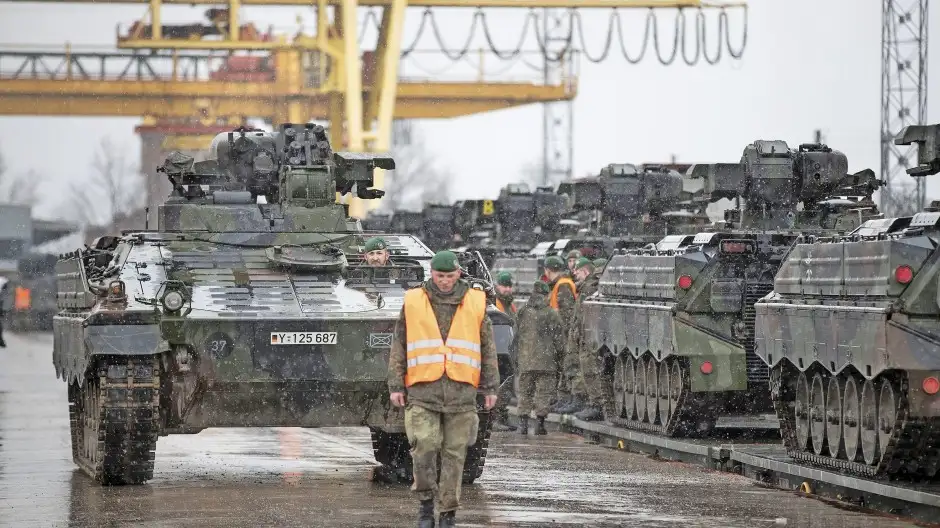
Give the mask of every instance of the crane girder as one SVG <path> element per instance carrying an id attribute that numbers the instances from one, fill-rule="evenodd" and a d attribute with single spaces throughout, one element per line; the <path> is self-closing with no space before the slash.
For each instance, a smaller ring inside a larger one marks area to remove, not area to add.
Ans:
<path id="1" fill-rule="evenodd" d="M 0 115 L 39 115 L 134 116 L 153 115 L 167 117 L 220 116 L 243 116 L 270 119 L 274 121 L 322 119 L 329 119 L 329 94 L 308 90 L 297 93 L 279 93 L 273 83 L 241 83 L 174 81 L 147 81 L 19 79 L 0 79 Z M 576 92 L 565 85 L 551 86 L 528 84 L 494 83 L 488 84 L 460 83 L 398 82 L 393 117 L 397 119 L 426 119 L 458 117 L 539 102 L 570 100 Z M 369 90 L 365 90 L 363 97 L 369 97 Z"/>
<path id="2" fill-rule="evenodd" d="M 390 148 L 392 119 L 451 118 L 528 104 L 569 100 L 577 93 L 577 79 L 566 71 L 558 83 L 459 83 L 409 82 L 398 77 L 405 8 L 457 8 L 590 9 L 725 8 L 746 6 L 745 2 L 713 2 L 698 0 L 115 0 L 0 0 L 4 2 L 127 4 L 148 4 L 149 23 L 141 19 L 128 35 L 118 38 L 118 48 L 151 49 L 151 54 L 102 54 L 100 74 L 95 76 L 77 54 L 12 53 L 0 51 L 0 59 L 14 57 L 14 69 L 0 69 L 0 115 L 153 116 L 157 119 L 194 118 L 206 124 L 218 118 L 233 121 L 258 116 L 276 122 L 306 122 L 327 119 L 335 147 L 355 151 L 384 151 Z M 257 34 L 251 25 L 241 26 L 239 9 L 243 6 L 305 6 L 317 10 L 316 36 L 297 35 L 289 44 L 285 38 Z M 213 18 L 213 35 L 224 35 L 222 40 L 179 38 L 178 31 L 163 35 L 161 6 L 172 5 L 227 5 L 224 24 Z M 382 8 L 382 20 L 375 52 L 375 74 L 368 83 L 364 78 L 357 32 L 357 8 Z M 267 62 L 254 68 L 221 66 L 209 56 L 179 50 L 229 51 L 227 60 L 253 61 L 257 58 L 231 53 L 240 50 L 269 51 Z M 349 215 L 362 218 L 366 208 L 379 205 L 373 200 L 367 205 L 353 198 Z M 104 68 L 107 58 L 125 62 L 118 70 Z M 375 188 L 383 189 L 383 176 L 376 173 Z M 184 77 L 182 71 L 202 71 L 201 76 Z M 192 70 L 179 69 L 181 61 L 195 64 Z M 50 69 L 42 60 L 43 56 L 58 64 Z M 334 9 L 331 22 L 326 14 L 328 5 Z M 163 60 L 162 69 L 151 64 Z"/>
<path id="3" fill-rule="evenodd" d="M 623 9 L 638 8 L 642 9 L 671 8 L 726 8 L 746 6 L 746 2 L 727 2 L 692 0 L 470 0 L 408 0 L 407 7 L 436 8 L 518 8 L 581 9 L 612 8 Z M 150 4 L 152 0 L 0 0 L 0 2 L 23 3 L 84 3 L 107 4 Z M 239 4 L 247 6 L 312 6 L 316 0 L 240 0 Z M 228 3 L 224 0 L 159 0 L 164 4 L 195 5 L 216 5 Z M 358 5 L 362 7 L 390 7 L 394 0 L 358 0 Z M 346 0 L 326 0 L 327 5 L 339 6 Z"/>

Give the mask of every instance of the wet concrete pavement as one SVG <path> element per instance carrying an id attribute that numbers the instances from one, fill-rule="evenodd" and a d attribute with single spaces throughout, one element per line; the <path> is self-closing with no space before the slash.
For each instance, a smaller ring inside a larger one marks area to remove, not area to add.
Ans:
<path id="1" fill-rule="evenodd" d="M 51 334 L 27 336 L 8 335 L 8 348 L 0 350 L 0 526 L 146 526 L 161 527 L 190 526 L 231 527 L 278 526 L 385 527 L 412 526 L 416 504 L 406 485 L 377 484 L 370 481 L 374 462 L 366 428 L 319 429 L 210 429 L 199 434 L 162 437 L 158 443 L 154 480 L 145 485 L 109 488 L 97 486 L 71 462 L 65 384 L 56 378 L 51 363 Z M 846 511 L 794 494 L 756 487 L 749 479 L 677 463 L 667 463 L 587 444 L 579 437 L 556 432 L 546 437 L 522 437 L 515 433 L 499 433 L 492 438 L 484 475 L 473 485 L 464 488 L 458 526 L 555 526 L 736 527 L 892 528 L 913 525 L 887 518 Z"/>

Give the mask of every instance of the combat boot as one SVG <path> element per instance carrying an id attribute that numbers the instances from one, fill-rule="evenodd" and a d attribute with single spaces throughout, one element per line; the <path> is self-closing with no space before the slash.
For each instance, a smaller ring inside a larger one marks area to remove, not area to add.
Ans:
<path id="1" fill-rule="evenodd" d="M 434 505 L 434 499 L 421 500 L 419 509 L 418 528 L 435 528 Z"/>
<path id="2" fill-rule="evenodd" d="M 524 416 L 520 417 L 520 426 L 519 431 L 521 435 L 527 435 L 528 433 L 528 417 Z"/>
<path id="3" fill-rule="evenodd" d="M 536 428 L 535 435 L 547 435 L 547 431 L 545 427 L 545 417 L 537 417 L 537 423 Z"/>
<path id="4" fill-rule="evenodd" d="M 510 424 L 508 420 L 508 410 L 504 408 L 500 410 L 497 414 L 497 420 L 493 423 L 491 431 L 495 432 L 508 432 L 515 431 L 516 427 Z"/>
<path id="5" fill-rule="evenodd" d="M 447 512 L 441 512 L 439 519 L 439 528 L 454 528 L 456 525 L 455 515 L 455 511 L 451 511 Z"/>
<path id="6" fill-rule="evenodd" d="M 574 395 L 569 404 L 562 408 L 557 411 L 560 414 L 571 414 L 576 413 L 584 409 L 587 403 L 585 399 L 582 395 Z"/>
<path id="7" fill-rule="evenodd" d="M 588 421 L 594 421 L 603 420 L 604 418 L 603 408 L 599 405 L 591 405 L 574 414 L 574 417 L 579 420 Z"/>

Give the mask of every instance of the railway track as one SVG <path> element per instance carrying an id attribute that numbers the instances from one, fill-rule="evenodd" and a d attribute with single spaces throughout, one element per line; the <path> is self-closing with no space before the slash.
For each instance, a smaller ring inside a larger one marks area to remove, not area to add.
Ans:
<path id="1" fill-rule="evenodd" d="M 757 483 L 838 503 L 844 506 L 874 511 L 912 520 L 927 526 L 940 526 L 940 484 L 925 484 L 867 479 L 799 463 L 788 455 L 779 438 L 759 432 L 755 435 L 754 427 L 766 431 L 766 424 L 740 421 L 730 427 L 740 427 L 743 440 L 677 439 L 619 427 L 601 422 L 585 422 L 568 415 L 550 414 L 546 420 L 548 429 L 577 434 L 594 443 L 619 450 L 646 454 L 662 459 L 699 465 L 711 469 L 739 474 L 752 479 Z M 518 418 L 516 407 L 509 407 L 513 420 Z"/>

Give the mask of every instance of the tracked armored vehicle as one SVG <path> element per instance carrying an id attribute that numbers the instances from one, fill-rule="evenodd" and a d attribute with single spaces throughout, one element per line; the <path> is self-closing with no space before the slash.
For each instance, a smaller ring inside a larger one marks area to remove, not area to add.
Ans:
<path id="1" fill-rule="evenodd" d="M 732 231 L 666 235 L 652 247 L 629 250 L 610 259 L 601 277 L 598 292 L 584 302 L 585 337 L 607 361 L 606 375 L 614 393 L 614 405 L 606 411 L 608 421 L 629 428 L 670 436 L 706 435 L 713 431 L 719 416 L 769 411 L 768 370 L 754 353 L 754 303 L 769 292 L 785 253 L 800 234 L 798 226 L 813 230 L 858 225 L 856 212 L 824 200 L 835 193 L 867 196 L 860 208 L 872 214 L 871 193 L 876 189 L 871 171 L 848 175 L 846 156 L 823 145 L 803 145 L 791 151 L 783 141 L 758 141 L 745 148 L 740 164 L 693 165 L 689 177 L 705 179 L 703 200 L 710 202 L 725 198 L 744 200 L 740 214 L 731 214 L 735 227 Z M 635 178 L 623 195 L 632 196 L 631 207 L 660 207 L 660 203 L 676 193 L 681 184 L 677 177 L 663 173 L 649 181 Z"/>
<path id="2" fill-rule="evenodd" d="M 940 281 L 940 212 L 933 211 L 909 217 L 871 220 L 845 237 L 803 238 L 790 250 L 775 278 L 773 293 L 756 303 L 756 353 L 771 370 L 772 394 L 787 452 L 796 460 L 865 477 L 934 478 L 940 466 Z M 896 144 L 918 144 L 918 165 L 906 172 L 920 178 L 940 171 L 940 125 L 907 127 L 895 140 Z"/>
<path id="3" fill-rule="evenodd" d="M 99 238 L 94 245 L 63 256 L 56 264 L 58 313 L 54 318 L 54 366 L 58 376 L 67 383 L 73 457 L 77 465 L 101 484 L 139 484 L 152 478 L 157 436 L 198 432 L 208 427 L 369 426 L 377 461 L 398 472 L 410 464 L 401 411 L 389 405 L 386 381 L 388 353 L 406 289 L 420 284 L 430 272 L 431 251 L 412 235 L 385 235 L 394 263 L 371 268 L 361 258 L 364 242 L 359 222 L 348 219 L 344 205 L 335 203 L 336 192 L 373 200 L 384 193 L 371 189 L 373 168 L 394 169 L 392 158 L 332 152 L 322 126 L 284 124 L 274 133 L 241 129 L 218 136 L 211 147 L 216 159 L 200 162 L 176 152 L 160 167 L 172 183 L 172 193 L 158 209 L 158 229 Z M 469 449 L 464 480 L 470 483 L 481 474 L 489 435 L 489 412 L 482 412 L 477 443 Z M 476 255 L 463 255 L 474 286 L 486 289 L 486 268 Z"/>

